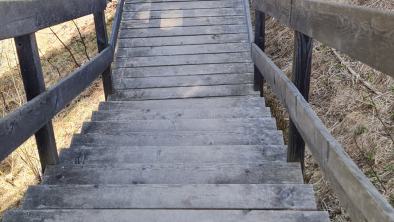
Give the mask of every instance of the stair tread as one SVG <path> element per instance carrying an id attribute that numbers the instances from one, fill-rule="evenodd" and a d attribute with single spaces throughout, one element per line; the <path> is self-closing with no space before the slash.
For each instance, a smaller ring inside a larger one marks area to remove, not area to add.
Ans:
<path id="1" fill-rule="evenodd" d="M 280 211 L 258 210 L 159 210 L 128 210 L 124 209 L 118 210 L 90 210 L 29 210 L 7 211 L 4 216 L 4 221 L 13 222 L 18 222 L 22 221 L 31 222 L 41 221 L 45 217 L 45 222 L 64 222 L 62 221 L 75 222 L 87 221 L 102 222 L 114 221 L 121 222 L 130 222 L 130 218 L 136 221 L 174 222 L 183 222 L 187 221 L 196 222 L 256 222 L 260 221 L 269 222 L 330 222 L 328 212 L 318 211 Z"/>
<path id="2" fill-rule="evenodd" d="M 59 184 L 303 184 L 303 179 L 300 163 L 272 162 L 273 161 L 256 164 L 234 164 L 230 163 L 212 164 L 183 163 L 177 164 L 170 163 L 164 164 L 120 164 L 116 163 L 108 164 L 104 162 L 100 164 L 93 165 L 89 164 L 62 165 L 49 166 L 46 168 L 42 184 L 54 185 Z"/>
<path id="3" fill-rule="evenodd" d="M 124 163 L 192 163 L 241 163 L 239 164 L 258 163 L 268 161 L 286 161 L 287 157 L 287 146 L 267 145 L 236 145 L 220 146 L 216 145 L 204 146 L 117 146 L 112 144 L 107 146 L 89 146 L 83 145 L 61 150 L 59 157 L 61 163 L 84 164 L 117 163 L 121 164 Z"/>
<path id="4" fill-rule="evenodd" d="M 308 184 L 199 184 L 176 185 L 158 184 L 116 185 L 99 185 L 48 185 L 30 186 L 27 191 L 23 202 L 22 209 L 58 209 L 62 208 L 69 209 L 114 209 L 118 208 L 125 209 L 246 209 L 250 210 L 255 209 L 316 210 L 315 200 L 312 185 Z"/>

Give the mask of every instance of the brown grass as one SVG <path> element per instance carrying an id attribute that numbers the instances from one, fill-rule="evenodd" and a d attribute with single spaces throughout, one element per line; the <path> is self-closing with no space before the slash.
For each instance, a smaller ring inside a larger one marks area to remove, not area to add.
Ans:
<path id="1" fill-rule="evenodd" d="M 22 145 L 7 158 L 0 163 L 0 221 L 5 210 L 10 209 L 18 209 L 28 185 L 39 184 L 41 175 L 41 168 L 34 137 L 32 137 Z M 71 102 L 58 114 L 52 120 L 55 133 L 56 142 L 58 150 L 69 146 L 73 134 L 80 132 L 82 122 L 90 119 L 93 110 L 97 110 L 99 102 L 104 101 L 102 82 L 101 77 L 95 81 L 83 92 Z M 26 103 L 25 95 L 22 80 L 20 76 L 18 61 L 14 44 L 12 39 L 0 40 L 0 105 L 1 117 L 3 117 Z M 70 54 L 49 29 L 44 29 L 36 33 L 46 87 L 48 88 L 66 76 L 74 71 L 77 67 L 72 59 Z M 83 44 L 76 27 L 72 21 L 71 21 L 52 27 L 61 40 L 70 48 L 78 63 L 83 64 L 88 61 Z M 75 20 L 84 38 L 86 44 L 89 57 L 92 58 L 98 54 L 94 27 L 93 16 L 89 15 Z M 106 12 L 107 24 L 108 33 L 111 28 L 116 6 L 116 1 L 108 4 Z"/>
<path id="2" fill-rule="evenodd" d="M 394 205 L 394 166 L 393 141 L 389 137 L 394 135 L 394 88 L 390 89 L 394 84 L 394 79 L 379 72 L 339 52 L 342 62 L 331 48 L 315 40 L 314 47 L 310 94 L 310 105 L 332 134 L 352 159 L 388 201 Z M 265 52 L 287 76 L 291 77 L 293 46 L 293 30 L 266 16 L 266 48 Z M 318 208 L 329 212 L 332 221 L 350 221 L 340 204 L 336 196 L 323 176 L 318 166 L 307 149 L 305 163 L 305 182 L 314 186 Z M 278 128 L 284 131 L 284 139 L 287 140 L 288 126 L 289 117 L 285 110 L 271 90 L 266 85 L 265 94 L 267 103 L 276 119 Z M 338 2 L 394 11 L 394 1 L 351 0 L 335 1 Z M 365 85 L 363 81 L 372 85 L 376 93 L 371 92 Z M 349 67 L 361 76 L 357 80 L 350 72 Z M 252 20 L 254 20 L 254 11 L 252 10 Z"/>

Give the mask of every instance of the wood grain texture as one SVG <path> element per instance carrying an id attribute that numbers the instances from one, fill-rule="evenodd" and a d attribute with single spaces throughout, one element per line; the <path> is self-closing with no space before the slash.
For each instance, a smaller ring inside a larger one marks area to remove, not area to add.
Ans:
<path id="1" fill-rule="evenodd" d="M 92 164 L 92 165 L 105 163 L 128 164 L 144 163 L 145 164 L 186 163 L 210 164 L 223 163 L 245 164 L 258 163 L 263 163 L 269 161 L 285 162 L 287 147 L 282 145 L 231 145 L 221 146 L 217 145 L 203 146 L 118 146 L 114 145 L 102 146 L 93 146 L 81 145 L 66 149 L 62 149 L 59 156 L 61 163 L 66 164 Z"/>
<path id="2" fill-rule="evenodd" d="M 135 20 L 131 20 L 123 21 L 121 25 L 122 25 L 122 29 L 147 28 L 154 28 L 177 27 L 198 26 L 221 25 L 241 25 L 245 24 L 244 16 L 234 16 L 228 17 L 223 16 L 219 17 L 205 17 L 185 18 L 155 19 Z"/>
<path id="3" fill-rule="evenodd" d="M 254 41 L 257 46 L 263 51 L 265 50 L 265 14 L 257 10 L 255 10 L 255 37 Z M 256 91 L 260 91 L 260 96 L 263 97 L 264 93 L 264 79 L 259 70 L 255 65 L 254 67 L 254 90 Z"/>
<path id="4" fill-rule="evenodd" d="M 11 222 L 21 222 L 19 221 L 34 222 L 46 217 L 46 222 L 62 222 L 66 221 L 73 222 L 80 222 L 83 217 L 86 221 L 105 222 L 111 221 L 124 222 L 129 222 L 131 217 L 137 221 L 173 222 L 197 221 L 246 222 L 253 222 L 260 221 L 263 217 L 265 222 L 330 222 L 329 217 L 327 212 L 319 211 L 279 211 L 257 210 L 227 210 L 225 211 L 219 210 L 137 210 L 25 210 L 21 211 L 7 211 L 4 217 L 4 221 Z"/>
<path id="5" fill-rule="evenodd" d="M 239 1 L 234 1 L 228 0 L 230 1 L 204 1 L 182 2 L 167 2 L 151 3 L 129 4 L 125 4 L 124 12 L 125 11 L 131 11 L 135 12 L 142 11 L 153 11 L 176 10 L 197 9 L 201 9 L 224 8 L 230 8 L 239 7 L 240 5 Z"/>
<path id="6" fill-rule="evenodd" d="M 293 62 L 292 81 L 306 101 L 308 102 L 309 98 L 310 79 L 312 62 L 313 43 L 313 39 L 299 32 L 295 31 L 294 34 L 294 45 Z M 304 167 L 305 143 L 290 117 L 289 127 L 288 142 L 288 162 L 301 162 L 301 166 Z"/>
<path id="7" fill-rule="evenodd" d="M 168 46 L 147 47 L 129 48 L 118 48 L 116 57 L 140 57 L 153 56 L 174 55 L 178 55 L 203 54 L 222 53 L 245 52 L 249 52 L 248 45 L 247 43 L 234 43 L 228 44 L 212 44 L 190 45 Z"/>
<path id="8" fill-rule="evenodd" d="M 173 9 L 175 10 L 155 11 L 150 11 L 128 12 L 123 13 L 123 21 L 131 20 L 160 19 L 183 18 L 207 17 L 216 16 L 244 16 L 244 11 L 243 7 L 235 7 L 233 8 L 223 8 L 201 9 L 191 9 L 181 10 Z"/>
<path id="9" fill-rule="evenodd" d="M 22 210 L 33 209 L 57 209 L 61 208 L 76 209 L 114 209 L 118 208 L 129 209 L 212 209 L 242 209 L 253 210 L 262 209 L 269 210 L 271 209 L 316 210 L 312 185 L 306 184 L 249 184 L 245 185 L 241 184 L 228 184 L 224 185 L 216 184 L 184 185 L 173 185 L 146 184 L 142 185 L 68 185 L 62 186 L 50 185 L 30 186 L 27 191 L 24 200 Z"/>
<path id="10" fill-rule="evenodd" d="M 120 39 L 127 38 L 139 38 L 162 37 L 180 36 L 203 35 L 212 35 L 223 34 L 238 34 L 247 32 L 245 25 L 222 25 L 218 26 L 208 26 L 186 27 L 162 28 L 137 29 L 130 30 L 128 29 L 124 30 L 122 29 L 120 33 Z"/>
<path id="11" fill-rule="evenodd" d="M 222 163 L 217 163 L 209 164 L 205 163 L 199 164 L 182 163 L 152 164 L 110 164 L 102 163 L 99 165 L 88 165 L 84 164 L 70 165 L 58 165 L 55 167 L 48 167 L 44 177 L 42 184 L 49 185 L 80 184 L 158 184 L 303 184 L 303 178 L 300 163 L 272 162 L 265 162 L 263 163 L 244 164 Z"/>
<path id="12" fill-rule="evenodd" d="M 0 40 L 3 39 L 19 36 L 35 32 L 42 29 L 78 18 L 96 12 L 105 10 L 107 2 L 106 0 L 86 0 L 82 1 L 78 0 L 70 0 L 66 1 L 58 0 L 42 0 L 38 1 L 0 1 Z"/>
<path id="13" fill-rule="evenodd" d="M 247 33 L 241 33 L 239 34 L 214 34 L 208 35 L 186 36 L 180 36 L 160 37 L 142 38 L 120 39 L 119 42 L 119 48 L 144 47 L 167 46 L 189 45 L 212 44 L 238 43 L 247 43 Z"/>
<path id="14" fill-rule="evenodd" d="M 110 46 L 97 56 L 82 67 L 61 80 L 50 88 L 10 114 L 4 117 L 0 121 L 0 144 L 2 144 L 2 148 L 0 151 L 0 159 L 4 159 L 6 157 L 15 149 L 47 123 L 71 101 L 78 95 L 91 83 L 98 77 L 100 73 L 106 69 L 112 61 L 113 55 L 114 54 Z"/>
<path id="15" fill-rule="evenodd" d="M 250 10 L 249 0 L 243 0 L 244 4 L 245 16 L 245 22 L 247 27 L 248 39 L 249 43 L 248 47 L 250 51 L 251 48 L 251 43 L 254 41 L 253 36 L 253 31 L 251 19 Z"/>
<path id="16" fill-rule="evenodd" d="M 27 101 L 31 100 L 42 93 L 46 90 L 37 44 L 35 34 L 31 34 L 25 35 L 14 38 L 21 73 L 26 94 Z M 40 160 L 42 172 L 44 172 L 47 165 L 51 165 L 58 164 L 59 162 L 55 138 L 51 119 L 46 124 L 35 133 L 36 142 Z"/>
<path id="17" fill-rule="evenodd" d="M 394 13 L 392 12 L 356 6 L 323 1 L 309 0 L 292 0 L 282 0 L 278 1 L 270 0 L 254 0 L 252 6 L 256 9 L 276 18 L 284 24 L 290 27 L 346 54 L 390 76 L 394 76 L 394 63 L 391 61 L 394 56 Z M 288 7 L 278 7 L 278 5 L 285 5 Z"/>
<path id="18" fill-rule="evenodd" d="M 333 137 L 305 100 L 298 90 L 278 67 L 255 45 L 252 46 L 252 58 L 281 102 L 286 108 L 289 114 L 322 171 L 325 177 L 329 182 L 347 212 L 354 221 L 394 221 L 394 210 L 388 202 L 381 195 L 346 153 L 337 141 Z"/>
<path id="19" fill-rule="evenodd" d="M 253 81 L 253 74 L 249 73 L 244 74 L 222 74 L 208 75 L 186 76 L 178 76 L 170 77 L 172 76 L 162 77 L 134 78 L 129 78 L 115 79 L 114 84 L 115 89 L 131 89 L 154 88 L 181 87 L 188 86 L 205 86 L 222 85 L 226 85 L 251 84 Z"/>
<path id="20" fill-rule="evenodd" d="M 249 73 L 253 72 L 253 63 L 232 63 L 210 64 L 184 65 L 170 66 L 145 67 L 127 68 L 118 68 L 114 69 L 114 75 L 116 79 L 123 78 L 160 77 L 179 76 L 202 75 L 225 74 L 236 74 Z"/>
<path id="21" fill-rule="evenodd" d="M 112 30 L 111 28 L 111 33 L 110 37 L 109 44 L 112 48 L 113 52 L 115 52 L 115 50 L 117 43 L 119 34 L 120 24 L 122 19 L 124 8 L 124 6 L 125 0 L 119 0 L 117 4 L 117 6 L 115 16 L 113 23 Z"/>
<path id="22" fill-rule="evenodd" d="M 183 100 L 175 99 L 162 100 L 140 101 L 111 101 L 99 104 L 99 111 L 105 110 L 116 111 L 127 111 L 133 109 L 142 109 L 146 110 L 157 109 L 190 109 L 213 108 L 223 108 L 246 107 L 265 107 L 265 102 L 264 98 L 258 97 L 227 97 L 223 98 L 211 98 L 189 99 L 181 99 Z"/>
<path id="23" fill-rule="evenodd" d="M 226 131 L 216 131 L 202 132 L 198 131 L 178 132 L 141 132 L 125 133 L 122 135 L 112 135 L 90 134 L 75 134 L 73 137 L 71 146 L 89 145 L 106 146 L 115 144 L 119 146 L 157 146 L 161 145 L 164 146 L 197 146 L 220 145 L 283 145 L 283 137 L 281 131 L 255 131 L 250 130 L 248 131 L 236 131 L 232 132 Z"/>

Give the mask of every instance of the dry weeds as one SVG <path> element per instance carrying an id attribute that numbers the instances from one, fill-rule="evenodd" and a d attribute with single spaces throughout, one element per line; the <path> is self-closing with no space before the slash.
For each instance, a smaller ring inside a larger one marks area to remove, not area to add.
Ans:
<path id="1" fill-rule="evenodd" d="M 0 221 L 5 210 L 19 208 L 23 197 L 28 186 L 38 184 L 40 181 L 41 168 L 34 137 L 32 137 L 22 145 L 7 158 L 0 163 Z M 72 135 L 80 132 L 82 122 L 90 119 L 93 110 L 97 110 L 99 102 L 104 100 L 101 78 L 99 78 L 69 104 L 57 115 L 52 120 L 55 133 L 56 142 L 58 149 L 69 147 Z M 14 43 L 12 39 L 0 40 L 0 105 L 1 117 L 3 117 L 26 103 L 26 100 L 22 80 L 20 76 L 19 68 Z M 48 88 L 72 72 L 77 69 L 77 67 L 70 54 L 52 32 L 49 28 L 36 32 L 36 34 L 46 87 Z M 94 27 L 93 16 L 91 15 L 74 20 L 80 30 L 86 44 L 87 52 L 86 51 L 75 24 L 71 21 L 52 27 L 58 36 L 68 47 L 75 57 L 78 63 L 82 65 L 88 61 L 87 53 L 91 59 L 98 54 Z M 115 12 L 116 2 L 110 2 L 106 11 L 107 25 L 108 33 L 110 31 Z"/>
<path id="2" fill-rule="evenodd" d="M 394 136 L 394 79 L 379 72 L 341 53 L 334 52 L 332 48 L 316 41 L 314 47 L 310 94 L 310 105 L 332 134 L 338 141 L 353 160 L 375 186 L 390 203 L 394 205 L 394 167 L 393 141 L 390 137 Z M 265 52 L 284 73 L 290 77 L 292 68 L 293 30 L 280 24 L 278 21 L 266 16 L 266 48 Z M 337 198 L 322 174 L 318 166 L 307 149 L 305 163 L 305 182 L 314 186 L 318 208 L 329 212 L 332 221 L 351 221 L 346 215 Z M 287 113 L 269 87 L 265 85 L 265 93 L 266 101 L 276 119 L 278 128 L 284 131 L 284 139 L 287 140 L 288 122 L 289 118 Z M 350 0 L 339 0 L 338 2 L 394 11 L 394 1 Z M 252 10 L 252 22 L 254 25 L 254 11 Z M 373 87 L 375 93 L 368 88 L 368 84 Z M 353 71 L 358 74 L 359 78 L 355 78 Z"/>

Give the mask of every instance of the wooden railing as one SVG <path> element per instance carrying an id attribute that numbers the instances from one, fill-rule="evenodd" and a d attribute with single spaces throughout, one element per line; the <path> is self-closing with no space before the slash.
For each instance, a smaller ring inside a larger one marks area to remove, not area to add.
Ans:
<path id="1" fill-rule="evenodd" d="M 109 42 L 108 41 L 104 11 L 108 0 L 44 0 L 34 1 L 12 1 L 0 2 L 0 40 L 14 37 L 24 85 L 28 102 L 0 120 L 0 160 L 4 159 L 17 148 L 34 134 L 36 140 L 43 172 L 46 165 L 59 164 L 58 156 L 51 119 L 95 80 L 102 73 L 105 97 L 113 93 L 111 74 L 111 64 L 113 60 L 123 10 L 124 0 L 119 0 Z M 93 13 L 99 54 L 84 65 L 46 90 L 35 36 L 36 31 Z"/>
<path id="2" fill-rule="evenodd" d="M 255 23 L 255 43 L 252 43 L 252 59 L 256 67 L 255 74 L 255 88 L 262 91 L 263 81 L 261 74 L 288 112 L 291 119 L 288 144 L 288 161 L 299 161 L 303 164 L 305 145 L 306 143 L 316 161 L 350 217 L 355 222 L 367 221 L 372 222 L 394 221 L 394 210 L 369 180 L 365 176 L 330 133 L 308 104 L 309 84 L 311 70 L 313 38 L 327 45 L 337 49 L 366 64 L 389 75 L 394 77 L 394 13 L 390 12 L 349 5 L 312 0 L 253 0 L 252 7 L 256 10 Z M 293 69 L 291 81 L 264 53 L 264 31 L 265 13 L 295 30 Z"/>

